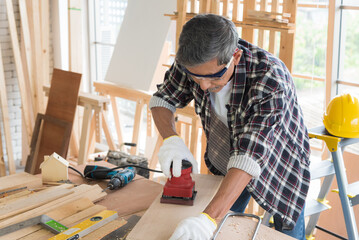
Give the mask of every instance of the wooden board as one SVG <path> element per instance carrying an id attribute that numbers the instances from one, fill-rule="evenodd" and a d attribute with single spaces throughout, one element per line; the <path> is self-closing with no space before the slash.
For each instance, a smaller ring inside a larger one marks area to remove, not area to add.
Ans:
<path id="1" fill-rule="evenodd" d="M 95 205 L 87 198 L 82 198 L 64 205 L 52 211 L 46 213 L 48 216 L 60 222 L 64 219 L 70 216 L 82 211 L 83 210 L 91 207 Z M 0 237 L 0 240 L 17 239 L 21 239 L 26 236 L 42 229 L 43 228 L 39 225 L 34 225 L 36 226 L 27 227 L 9 234 Z"/>
<path id="2" fill-rule="evenodd" d="M 45 115 L 71 123 L 73 123 L 77 104 L 81 79 L 81 74 L 54 69 L 52 78 L 47 107 L 46 110 Z M 42 133 L 38 142 L 39 151 L 36 151 L 32 162 L 27 162 L 26 171 L 35 174 L 40 173 L 39 165 L 43 162 L 45 155 L 50 155 L 54 152 L 56 152 L 64 158 L 66 158 L 67 152 L 63 153 L 60 153 L 64 143 L 64 128 L 55 123 L 45 122 L 42 128 Z M 68 149 L 70 138 L 68 137 L 65 148 Z"/>
<path id="3" fill-rule="evenodd" d="M 74 192 L 72 190 L 55 187 L 50 191 L 42 191 L 32 194 L 29 195 L 24 198 L 20 198 L 10 203 L 8 203 L 0 205 L 0 220 L 8 218 L 15 215 L 29 210 L 56 199 L 70 194 Z"/>
<path id="4" fill-rule="evenodd" d="M 28 211 L 6 219 L 0 222 L 0 228 L 2 228 L 33 217 L 41 215 L 58 208 L 59 207 L 74 201 L 80 198 L 89 198 L 91 201 L 96 202 L 104 198 L 107 194 L 97 185 L 93 186 L 85 185 L 81 185 L 73 189 L 74 193 L 60 198 Z"/>
<path id="5" fill-rule="evenodd" d="M 11 174 L 15 174 L 16 170 L 15 161 L 14 163 L 12 144 L 11 138 L 10 123 L 10 122 L 7 99 L 7 91 L 6 87 L 4 71 L 4 67 L 2 59 L 2 55 L 1 50 L 2 52 L 1 43 L 0 46 L 0 107 L 2 114 L 2 118 L 4 133 L 6 146 L 6 150 L 8 159 L 9 173 Z M 3 160 L 3 153 L 1 148 L 1 152 L 0 156 Z M 2 144 L 0 147 L 2 148 Z M 0 173 L 1 177 L 2 173 Z"/>
<path id="6" fill-rule="evenodd" d="M 42 179 L 28 173 L 22 172 L 24 173 L 18 173 L 13 175 L 2 177 L 0 179 L 0 192 L 8 191 L 8 190 L 20 188 L 22 187 L 35 188 L 42 186 Z"/>
<path id="7" fill-rule="evenodd" d="M 160 203 L 160 198 L 162 194 L 158 195 L 150 207 L 126 239 L 131 240 L 142 240 L 144 239 L 149 240 L 153 239 L 156 240 L 169 239 L 176 227 L 176 226 L 181 220 L 191 216 L 196 216 L 201 213 L 212 199 L 220 185 L 223 177 L 210 175 L 198 175 L 193 175 L 198 193 L 194 202 L 194 206 L 190 206 L 167 204 Z"/>
<path id="8" fill-rule="evenodd" d="M 142 177 L 143 176 L 136 175 L 135 179 L 123 188 L 113 191 L 109 190 L 105 192 L 109 195 L 106 198 L 98 202 L 98 204 L 105 206 L 110 210 L 113 210 L 118 212 L 119 217 L 132 214 L 141 211 L 148 209 L 158 194 L 162 193 L 163 187 L 161 184 L 154 182 Z M 69 170 L 69 179 L 73 182 L 77 184 L 98 184 L 102 189 L 107 187 L 108 180 L 87 180 L 78 175 L 77 173 L 70 169 Z M 98 165 L 107 167 L 111 168 L 116 166 L 112 164 L 102 161 L 91 164 Z M 74 167 L 78 170 L 83 173 L 85 165 L 81 165 Z"/>
<path id="9" fill-rule="evenodd" d="M 244 240 L 251 240 L 255 229 L 257 225 L 257 220 L 253 220 L 246 217 L 241 217 L 236 216 L 232 217 L 229 217 L 226 221 L 216 239 L 217 240 L 239 239 Z M 280 232 L 270 228 L 262 224 L 259 229 L 258 234 L 255 239 L 258 240 L 266 240 L 270 239 L 281 240 L 293 240 L 295 239 Z"/>

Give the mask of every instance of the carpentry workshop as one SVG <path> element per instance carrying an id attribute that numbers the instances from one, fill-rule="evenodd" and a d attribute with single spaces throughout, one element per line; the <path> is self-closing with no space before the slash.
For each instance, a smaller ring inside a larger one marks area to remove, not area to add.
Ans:
<path id="1" fill-rule="evenodd" d="M 0 240 L 32 239 L 37 240 L 238 240 L 359 240 L 359 63 L 359 0 L 0 0 Z"/>

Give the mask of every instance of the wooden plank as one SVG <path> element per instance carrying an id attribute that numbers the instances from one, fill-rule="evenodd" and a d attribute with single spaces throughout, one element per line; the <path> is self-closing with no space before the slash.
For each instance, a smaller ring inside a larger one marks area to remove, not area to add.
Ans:
<path id="1" fill-rule="evenodd" d="M 277 52 L 276 45 L 277 47 L 276 32 L 272 30 L 271 30 L 269 34 L 269 52 L 270 52 L 274 55 L 276 55 L 276 50 Z M 271 7 L 271 11 L 272 13 L 276 13 L 278 10 L 278 0 L 272 0 Z"/>
<path id="2" fill-rule="evenodd" d="M 158 196 L 144 215 L 136 225 L 127 238 L 129 240 L 140 240 L 145 239 L 149 240 L 153 239 L 160 240 L 169 239 L 175 229 L 177 224 L 183 219 L 192 216 L 198 215 L 208 204 L 217 191 L 223 178 L 223 177 L 211 175 L 202 175 L 194 174 L 193 177 L 196 183 L 197 195 L 193 206 L 188 206 L 169 204 L 164 204 L 160 203 L 160 198 L 162 194 L 158 195 Z"/>
<path id="3" fill-rule="evenodd" d="M 211 0 L 211 8 L 210 12 L 214 14 L 218 14 L 217 15 L 219 14 L 219 9 L 220 1 L 218 0 Z"/>
<path id="4" fill-rule="evenodd" d="M 29 90 L 29 94 L 27 94 L 27 101 L 29 108 L 29 113 L 30 126 L 34 126 L 35 116 L 37 113 L 34 108 L 34 101 L 35 101 L 33 93 L 32 84 L 32 60 L 31 55 L 32 57 L 31 44 L 31 37 L 29 28 L 29 24 L 27 12 L 26 0 L 19 0 L 19 7 L 21 26 L 21 51 L 22 63 L 24 75 L 24 80 L 26 85 L 25 88 Z M 25 134 L 23 137 L 23 143 L 22 154 L 23 156 L 22 161 L 22 165 L 25 166 L 26 157 L 29 151 L 28 146 L 30 142 L 29 137 Z M 26 131 L 22 131 L 23 133 Z M 26 129 L 26 127 L 23 128 Z"/>
<path id="5" fill-rule="evenodd" d="M 0 45 L 0 107 L 2 114 L 2 121 L 3 125 L 7 156 L 9 172 L 11 174 L 15 174 L 16 170 L 13 153 L 12 143 L 11 139 L 10 122 L 9 114 L 7 100 L 7 90 L 5 80 L 4 67 L 2 59 L 2 55 L 1 50 L 2 52 L 1 43 Z M 3 153 L 2 151 L 1 157 L 3 157 Z M 1 133 L 0 136 L 1 138 Z"/>
<path id="6" fill-rule="evenodd" d="M 90 207 L 61 220 L 61 224 L 62 224 L 67 227 L 72 227 L 77 224 L 81 222 L 106 209 L 106 207 L 99 205 L 95 205 Z M 25 237 L 21 238 L 23 240 L 46 240 L 56 235 L 54 234 L 49 231 L 45 229 L 38 229 L 40 230 L 34 232 L 30 234 Z"/>
<path id="7" fill-rule="evenodd" d="M 229 6 L 228 8 L 229 4 L 230 1 L 228 0 L 223 0 L 223 11 L 222 15 L 227 18 L 229 18 Z"/>
<path id="8" fill-rule="evenodd" d="M 61 222 L 62 220 L 83 210 L 91 207 L 95 205 L 87 198 L 81 198 L 79 199 L 64 205 L 56 209 L 49 212 L 46 212 L 46 216 L 47 215 L 57 221 Z M 35 226 L 28 227 L 12 233 L 8 234 L 4 236 L 0 237 L 0 240 L 17 239 L 21 239 L 26 236 L 37 231 L 41 230 L 43 228 L 39 225 L 35 225 Z"/>
<path id="9" fill-rule="evenodd" d="M 286 65 L 289 71 L 292 72 L 294 59 L 294 51 L 295 33 L 287 33 L 283 32 L 281 33 L 280 46 L 280 52 L 279 57 Z M 289 18 L 289 22 L 293 24 L 295 23 L 296 19 L 297 0 L 288 0 L 284 2 L 283 7 L 283 12 L 287 12 L 291 14 L 291 17 Z"/>
<path id="10" fill-rule="evenodd" d="M 232 15 L 232 21 L 238 21 L 238 7 L 239 9 L 238 4 L 239 4 L 238 1 L 240 0 L 233 0 L 233 4 Z"/>
<path id="11" fill-rule="evenodd" d="M 2 141 L 0 141 L 0 177 L 5 176 L 6 176 L 6 168 L 3 152 L 3 148 Z M 0 130 L 0 134 L 1 136 L 1 132 Z"/>
<path id="12" fill-rule="evenodd" d="M 251 218 L 235 216 L 233 217 L 229 217 L 226 221 L 224 226 L 222 227 L 220 232 L 216 239 L 220 240 L 235 239 L 247 240 L 251 240 L 255 229 L 257 224 L 257 220 L 252 220 Z M 270 239 L 281 240 L 293 240 L 295 239 L 280 232 L 261 224 L 259 229 L 258 234 L 255 239 L 260 240 L 266 240 Z"/>
<path id="13" fill-rule="evenodd" d="M 188 0 L 177 0 L 177 9 L 178 17 L 176 23 L 176 52 L 179 46 L 179 37 L 182 30 L 184 23 L 185 25 L 186 19 L 187 1 Z"/>
<path id="14" fill-rule="evenodd" d="M 20 94 L 22 105 L 21 109 L 22 108 L 25 126 L 26 126 L 26 131 L 29 137 L 28 139 L 31 139 L 32 129 L 30 125 L 29 113 L 29 109 L 26 101 L 27 99 L 27 91 L 25 88 L 25 81 L 23 69 L 22 64 L 20 51 L 18 38 L 16 25 L 14 13 L 13 9 L 12 0 L 6 0 L 6 4 L 8 20 L 9 27 L 14 57 L 16 70 L 17 74 L 18 83 Z"/>
<path id="15" fill-rule="evenodd" d="M 14 200 L 19 198 L 22 197 L 26 196 L 32 193 L 32 191 L 27 189 L 23 189 L 25 190 L 20 191 L 5 197 L 1 198 L 0 199 L 0 205 Z"/>
<path id="16" fill-rule="evenodd" d="M 89 137 L 90 126 L 92 115 L 92 108 L 90 104 L 86 104 L 84 110 L 83 120 L 81 133 L 80 144 L 79 155 L 78 160 L 78 164 L 83 164 L 87 162 L 87 155 L 86 155 L 88 151 Z"/>
<path id="17" fill-rule="evenodd" d="M 29 174 L 25 172 L 21 172 L 23 173 L 18 173 L 0 178 L 0 192 L 2 192 L 23 187 L 32 188 L 36 188 L 42 186 L 42 179 L 33 175 Z"/>
<path id="18" fill-rule="evenodd" d="M 73 191 L 68 189 L 56 188 L 55 188 L 51 190 L 53 191 L 42 191 L 26 196 L 25 199 L 20 198 L 10 203 L 7 203 L 3 205 L 0 205 L 0 220 L 8 218 L 17 214 L 22 213 L 31 209 L 33 209 L 42 205 L 47 202 L 66 196 L 72 193 L 73 193 Z"/>
<path id="19" fill-rule="evenodd" d="M 50 42 L 50 18 L 49 14 L 50 12 L 49 1 L 47 0 L 41 0 L 40 3 L 40 17 L 41 25 L 40 23 L 41 29 L 41 45 L 42 49 L 41 53 L 42 61 L 42 72 L 41 70 L 42 75 L 41 80 L 42 78 L 42 86 L 44 83 L 47 84 L 50 82 L 50 65 L 49 67 L 50 62 L 49 53 L 50 45 L 49 40 Z"/>
<path id="20" fill-rule="evenodd" d="M 136 108 L 134 118 L 134 122 L 132 139 L 132 143 L 134 143 L 138 144 L 138 141 L 140 126 L 142 118 L 142 112 L 144 104 L 142 100 L 138 100 L 137 102 L 136 100 Z M 130 152 L 132 155 L 136 155 L 136 154 L 138 147 L 132 147 L 130 151 Z"/>
<path id="21" fill-rule="evenodd" d="M 193 13 L 195 12 L 195 8 L 196 6 L 195 5 L 197 1 L 198 0 L 190 0 L 190 12 Z"/>
<path id="22" fill-rule="evenodd" d="M 117 106 L 116 97 L 114 96 L 110 96 L 112 109 L 114 117 L 114 122 L 115 122 L 117 137 L 119 145 L 120 144 L 123 142 L 122 133 L 120 122 L 119 111 Z"/>
<path id="23" fill-rule="evenodd" d="M 199 13 L 202 14 L 211 12 L 210 11 L 210 6 L 211 0 L 200 0 L 200 6 L 199 4 L 200 9 Z"/>
<path id="24" fill-rule="evenodd" d="M 42 53 L 41 38 L 42 34 L 41 31 L 40 8 L 39 0 L 31 1 L 27 0 L 27 6 L 29 19 L 30 31 L 32 47 L 32 73 L 33 93 L 35 101 L 35 106 L 34 108 L 36 113 L 43 113 L 45 107 L 44 100 L 44 96 L 42 90 L 42 86 L 44 82 L 42 73 L 43 69 Z"/>
<path id="25" fill-rule="evenodd" d="M 121 87 L 113 83 L 109 82 L 94 82 L 95 91 L 103 94 L 122 98 L 133 101 L 137 101 L 139 99 L 150 100 L 152 96 L 150 93 L 139 90 L 129 89 L 130 88 Z"/>
<path id="26" fill-rule="evenodd" d="M 258 46 L 262 48 L 264 48 L 265 38 L 264 34 L 264 30 L 263 29 L 259 29 L 258 32 Z M 268 0 L 260 0 L 260 10 L 262 11 L 266 11 L 267 1 Z M 247 13 L 248 15 L 248 12 Z"/>
<path id="27" fill-rule="evenodd" d="M 81 74 L 55 69 L 54 69 L 48 101 L 45 115 L 51 117 L 59 119 L 73 124 L 76 110 L 81 79 Z M 70 137 L 65 136 L 63 127 L 50 122 L 44 122 L 42 129 L 41 139 L 39 139 L 39 148 L 38 152 L 34 157 L 34 162 L 31 166 L 30 173 L 40 173 L 39 165 L 43 162 L 45 155 L 50 155 L 54 152 L 56 152 L 64 158 L 66 158 Z M 65 146 L 66 151 L 63 153 L 60 152 L 64 146 L 64 141 L 66 141 Z"/>
<path id="28" fill-rule="evenodd" d="M 243 19 L 245 19 L 249 16 L 247 14 L 248 10 L 255 10 L 255 7 L 256 1 L 248 0 L 244 0 L 243 3 Z M 242 28 L 242 38 L 251 43 L 253 43 L 254 37 L 254 33 L 253 28 Z"/>
<path id="29" fill-rule="evenodd" d="M 53 210 L 70 202 L 72 202 L 80 198 L 88 198 L 94 202 L 98 201 L 104 198 L 107 195 L 104 191 L 103 193 L 101 188 L 97 185 L 91 186 L 83 184 L 73 189 L 74 193 L 55 200 L 33 209 L 4 220 L 0 222 L 0 228 L 2 228 L 33 217 L 41 215 Z"/>
<path id="30" fill-rule="evenodd" d="M 104 111 L 101 112 L 102 120 L 102 125 L 107 142 L 108 145 L 111 150 L 113 150 L 117 149 L 113 139 L 107 118 Z"/>

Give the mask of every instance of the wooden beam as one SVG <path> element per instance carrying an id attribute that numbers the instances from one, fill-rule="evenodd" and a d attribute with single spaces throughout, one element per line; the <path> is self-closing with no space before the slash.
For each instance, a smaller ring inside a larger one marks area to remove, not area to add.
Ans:
<path id="1" fill-rule="evenodd" d="M 274 55 L 276 55 L 277 49 L 276 50 L 277 44 L 276 31 L 271 30 L 269 34 L 269 52 L 270 52 Z M 272 0 L 271 7 L 271 12 L 276 13 L 278 10 L 278 0 Z"/>
<path id="2" fill-rule="evenodd" d="M 42 87 L 44 83 L 43 76 L 43 64 L 41 40 L 42 33 L 41 32 L 40 5 L 39 0 L 33 0 L 31 1 L 27 0 L 28 13 L 30 25 L 30 30 L 32 45 L 32 67 L 33 67 L 32 71 L 32 76 L 33 90 L 34 90 L 33 94 L 35 99 L 35 103 L 36 107 L 34 107 L 35 113 L 43 113 L 45 109 L 44 96 L 42 91 Z"/>
<path id="3" fill-rule="evenodd" d="M 258 46 L 262 48 L 264 48 L 265 40 L 265 35 L 264 35 L 265 33 L 263 29 L 259 29 L 258 32 Z M 260 11 L 266 11 L 267 4 L 267 0 L 260 0 Z"/>
<path id="4" fill-rule="evenodd" d="M 250 0 L 244 0 L 243 3 L 243 19 L 246 19 L 248 16 L 248 10 L 255 10 L 256 1 Z M 254 33 L 253 28 L 242 28 L 242 38 L 251 43 L 253 43 L 254 37 Z M 238 0 L 233 0 L 236 1 Z"/>
<path id="5" fill-rule="evenodd" d="M 40 23 L 41 29 L 41 45 L 42 49 L 41 53 L 42 61 L 42 77 L 41 77 L 43 81 L 42 84 L 49 84 L 50 82 L 50 72 L 49 74 L 50 66 L 49 68 L 50 60 L 49 56 L 50 42 L 49 44 L 50 38 L 50 19 L 49 12 L 50 14 L 49 1 L 47 0 L 42 0 L 40 1 L 41 25 Z"/>
<path id="6" fill-rule="evenodd" d="M 95 205 L 87 198 L 81 198 L 79 199 L 59 207 L 56 209 L 45 213 L 47 215 L 57 221 L 61 222 L 62 220 L 83 210 L 91 207 Z M 0 240 L 15 239 L 21 239 L 26 236 L 27 236 L 32 233 L 40 230 L 44 228 L 39 225 L 34 225 L 36 226 L 27 227 L 4 236 L 0 237 Z"/>
<path id="7" fill-rule="evenodd" d="M 120 122 L 119 111 L 117 106 L 116 97 L 114 96 L 110 96 L 111 102 L 112 110 L 114 117 L 114 122 L 115 122 L 117 137 L 119 145 L 120 144 L 123 142 L 121 127 Z"/>
<path id="8" fill-rule="evenodd" d="M 2 118 L 4 133 L 6 148 L 7 155 L 8 159 L 9 173 L 11 174 L 15 174 L 16 172 L 16 166 L 14 160 L 12 144 L 11 137 L 10 125 L 10 121 L 8 109 L 7 98 L 7 91 L 6 87 L 3 63 L 2 58 L 2 53 L 1 43 L 0 45 L 0 107 L 2 114 Z M 0 157 L 2 158 L 2 161 L 4 161 L 3 157 L 2 144 L 1 145 L 1 153 Z M 5 171 L 1 170 L 1 176 L 4 172 Z M 3 163 L 0 168 L 4 167 Z M 1 133 L 0 136 L 1 138 Z"/>
<path id="9" fill-rule="evenodd" d="M 178 18 L 176 22 L 176 52 L 179 46 L 179 37 L 182 30 L 184 23 L 185 25 L 186 19 L 187 1 L 188 0 L 177 0 L 177 8 Z"/>
<path id="10" fill-rule="evenodd" d="M 9 28 L 11 39 L 15 63 L 17 75 L 18 83 L 20 94 L 22 105 L 23 116 L 24 118 L 24 123 L 26 127 L 26 131 L 28 135 L 29 139 L 31 139 L 32 131 L 32 126 L 30 126 L 29 112 L 29 108 L 27 104 L 27 89 L 25 89 L 26 83 L 25 85 L 25 81 L 24 74 L 22 64 L 20 51 L 18 37 L 16 24 L 15 19 L 12 2 L 11 0 L 6 0 L 6 4 Z"/>
<path id="11" fill-rule="evenodd" d="M 83 119 L 82 126 L 80 144 L 79 155 L 78 160 L 78 164 L 80 165 L 86 163 L 88 159 L 87 160 L 87 155 L 86 155 L 88 151 L 89 139 L 90 124 L 92 117 L 92 109 L 90 104 L 86 104 L 85 106 Z"/>

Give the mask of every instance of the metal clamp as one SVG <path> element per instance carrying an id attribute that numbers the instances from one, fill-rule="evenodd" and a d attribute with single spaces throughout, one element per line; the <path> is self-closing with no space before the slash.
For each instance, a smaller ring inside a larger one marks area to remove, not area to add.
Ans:
<path id="1" fill-rule="evenodd" d="M 255 240 L 255 238 L 259 230 L 260 225 L 262 221 L 262 220 L 259 216 L 252 214 L 241 213 L 233 212 L 229 212 L 231 213 L 227 213 L 220 223 L 220 224 L 217 229 L 213 236 L 212 240 L 215 240 L 220 231 L 228 217 L 233 216 L 241 216 L 254 218 L 258 219 L 258 222 L 255 230 L 252 237 L 252 240 Z"/>

